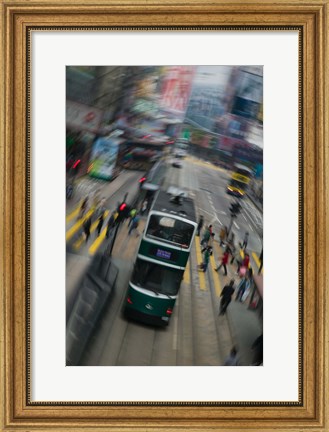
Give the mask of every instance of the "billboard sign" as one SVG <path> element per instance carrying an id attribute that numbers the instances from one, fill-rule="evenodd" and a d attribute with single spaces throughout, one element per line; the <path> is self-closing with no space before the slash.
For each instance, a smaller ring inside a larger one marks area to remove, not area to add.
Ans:
<path id="1" fill-rule="evenodd" d="M 122 140 L 118 138 L 114 137 L 100 137 L 94 142 L 92 150 L 89 169 L 88 168 L 89 175 L 106 180 L 110 180 L 113 176 L 114 172 L 114 169 L 116 165 L 119 148 L 119 145 Z"/>
<path id="2" fill-rule="evenodd" d="M 195 66 L 167 66 L 164 71 L 163 83 L 161 93 L 161 100 L 162 108 L 174 112 L 178 115 L 184 116 L 188 105 L 191 89 L 195 71 Z"/>

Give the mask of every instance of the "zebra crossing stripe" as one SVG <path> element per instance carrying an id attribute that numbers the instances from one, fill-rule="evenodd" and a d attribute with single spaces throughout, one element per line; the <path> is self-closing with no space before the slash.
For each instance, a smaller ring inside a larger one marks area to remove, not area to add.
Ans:
<path id="1" fill-rule="evenodd" d="M 82 200 L 77 207 L 66 217 L 66 221 L 67 223 L 71 221 L 73 219 L 78 216 L 82 202 Z"/>
<path id="2" fill-rule="evenodd" d="M 93 256 L 98 249 L 104 240 L 106 236 L 107 227 L 105 227 L 101 232 L 100 234 L 92 244 L 89 249 L 89 254 Z"/>
<path id="3" fill-rule="evenodd" d="M 260 266 L 260 262 L 258 257 L 255 252 L 252 252 L 252 255 L 258 267 Z"/>
<path id="4" fill-rule="evenodd" d="M 73 236 L 82 226 L 85 220 L 93 214 L 94 210 L 95 209 L 90 209 L 85 216 L 85 217 L 79 220 L 67 231 L 66 236 L 66 241 L 70 240 Z"/>
<path id="5" fill-rule="evenodd" d="M 78 250 L 80 248 L 84 241 L 84 237 L 82 236 L 80 236 L 77 241 L 73 244 L 73 248 L 76 250 Z M 97 219 L 92 225 L 90 231 L 90 233 L 93 233 L 96 229 L 99 221 Z M 104 219 L 106 218 L 109 213 L 109 212 L 107 209 L 104 213 Z"/>
<path id="6" fill-rule="evenodd" d="M 252 254 L 253 258 L 256 263 L 258 270 L 261 264 L 260 260 L 259 259 L 259 258 L 255 252 L 252 252 Z M 263 273 L 263 269 L 262 268 L 261 273 Z"/>

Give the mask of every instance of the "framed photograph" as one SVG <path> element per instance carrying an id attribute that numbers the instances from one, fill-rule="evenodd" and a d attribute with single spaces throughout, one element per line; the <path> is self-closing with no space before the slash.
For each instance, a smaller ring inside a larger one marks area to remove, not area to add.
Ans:
<path id="1" fill-rule="evenodd" d="M 233 2 L 165 1 L 70 1 L 43 0 L 21 4 L 14 1 L 1 2 L 2 29 L 1 108 L 1 206 L 2 210 L 1 373 L 1 430 L 96 430 L 117 431 L 194 430 L 198 431 L 259 430 L 324 431 L 329 429 L 327 267 L 328 139 L 328 1 Z"/>

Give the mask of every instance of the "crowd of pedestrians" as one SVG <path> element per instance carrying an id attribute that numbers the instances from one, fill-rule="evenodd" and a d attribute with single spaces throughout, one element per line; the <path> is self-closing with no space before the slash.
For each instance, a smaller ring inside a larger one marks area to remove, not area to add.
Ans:
<path id="1" fill-rule="evenodd" d="M 236 279 L 232 278 L 226 283 L 221 292 L 219 306 L 219 315 L 224 315 L 232 300 L 244 303 L 252 291 L 253 277 L 253 270 L 250 264 L 250 256 L 247 250 L 249 238 L 249 233 L 245 232 L 243 239 L 235 244 L 235 235 L 232 231 L 230 236 L 227 229 L 224 225 L 220 230 L 218 234 L 218 241 L 220 246 L 223 250 L 222 254 L 219 258 L 219 264 L 215 269 L 218 273 L 222 268 L 224 276 L 228 276 L 228 265 L 234 265 L 233 272 Z M 207 270 L 210 258 L 213 252 L 213 243 L 214 239 L 213 226 L 205 224 L 204 216 L 200 216 L 197 229 L 197 234 L 200 238 L 200 244 L 202 255 L 202 262 L 199 266 L 199 270 L 206 272 Z M 259 366 L 263 364 L 263 335 L 259 335 L 250 348 L 253 353 L 253 360 L 251 365 Z M 241 362 L 239 355 L 237 346 L 233 346 L 224 361 L 223 366 L 238 366 Z M 259 256 L 259 263 L 258 274 L 261 273 L 263 266 L 263 249 Z"/>
<path id="2" fill-rule="evenodd" d="M 243 239 L 236 246 L 234 231 L 229 235 L 227 227 L 223 226 L 220 230 L 218 235 L 219 245 L 223 248 L 223 252 L 219 259 L 219 264 L 215 269 L 216 273 L 223 269 L 223 275 L 228 276 L 228 265 L 234 265 L 235 267 L 233 271 L 238 279 L 236 288 L 234 279 L 232 279 L 229 284 L 225 285 L 222 291 L 221 297 L 219 314 L 225 314 L 227 308 L 233 296 L 236 291 L 235 298 L 236 301 L 244 302 L 248 297 L 251 291 L 253 280 L 253 271 L 250 262 L 250 256 L 247 250 L 249 237 L 249 233 L 245 232 Z M 201 215 L 198 222 L 197 234 L 201 239 L 200 244 L 202 255 L 202 263 L 198 266 L 200 271 L 206 272 L 210 261 L 210 257 L 213 253 L 213 243 L 215 235 L 211 224 L 207 225 L 203 228 L 205 224 L 204 217 Z M 263 264 L 263 250 L 259 256 L 260 264 L 258 271 L 258 275 L 261 272 Z"/>
<path id="3" fill-rule="evenodd" d="M 96 190 L 91 197 L 87 196 L 82 200 L 78 212 L 77 220 L 82 220 L 82 234 L 85 241 L 87 243 L 90 237 L 91 231 L 94 230 L 93 223 L 97 222 L 95 230 L 97 238 L 101 234 L 103 226 L 106 225 L 106 238 L 110 237 L 111 233 L 118 223 L 119 209 L 119 203 L 117 208 L 112 211 L 108 211 L 106 207 L 106 198 L 100 196 L 100 190 Z M 131 235 L 134 231 L 138 237 L 139 235 L 138 226 L 140 221 L 140 217 L 146 214 L 149 207 L 148 199 L 145 199 L 140 205 L 139 209 L 133 207 L 130 209 L 127 217 L 128 221 L 128 235 Z M 108 218 L 106 221 L 106 213 L 109 212 Z"/>

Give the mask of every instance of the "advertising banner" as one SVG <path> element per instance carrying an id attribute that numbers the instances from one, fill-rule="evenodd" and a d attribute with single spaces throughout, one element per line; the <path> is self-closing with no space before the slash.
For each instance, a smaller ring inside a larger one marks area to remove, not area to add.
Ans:
<path id="1" fill-rule="evenodd" d="M 161 101 L 162 107 L 173 112 L 181 113 L 183 118 L 186 111 L 188 104 L 195 70 L 195 66 L 170 66 L 165 68 L 165 75 L 163 79 L 163 84 L 161 93 Z"/>
<path id="2" fill-rule="evenodd" d="M 122 140 L 114 137 L 101 137 L 96 140 L 93 145 L 90 162 L 89 170 L 89 175 L 106 180 L 110 180 L 112 178 L 116 164 L 119 149 L 119 145 Z"/>

